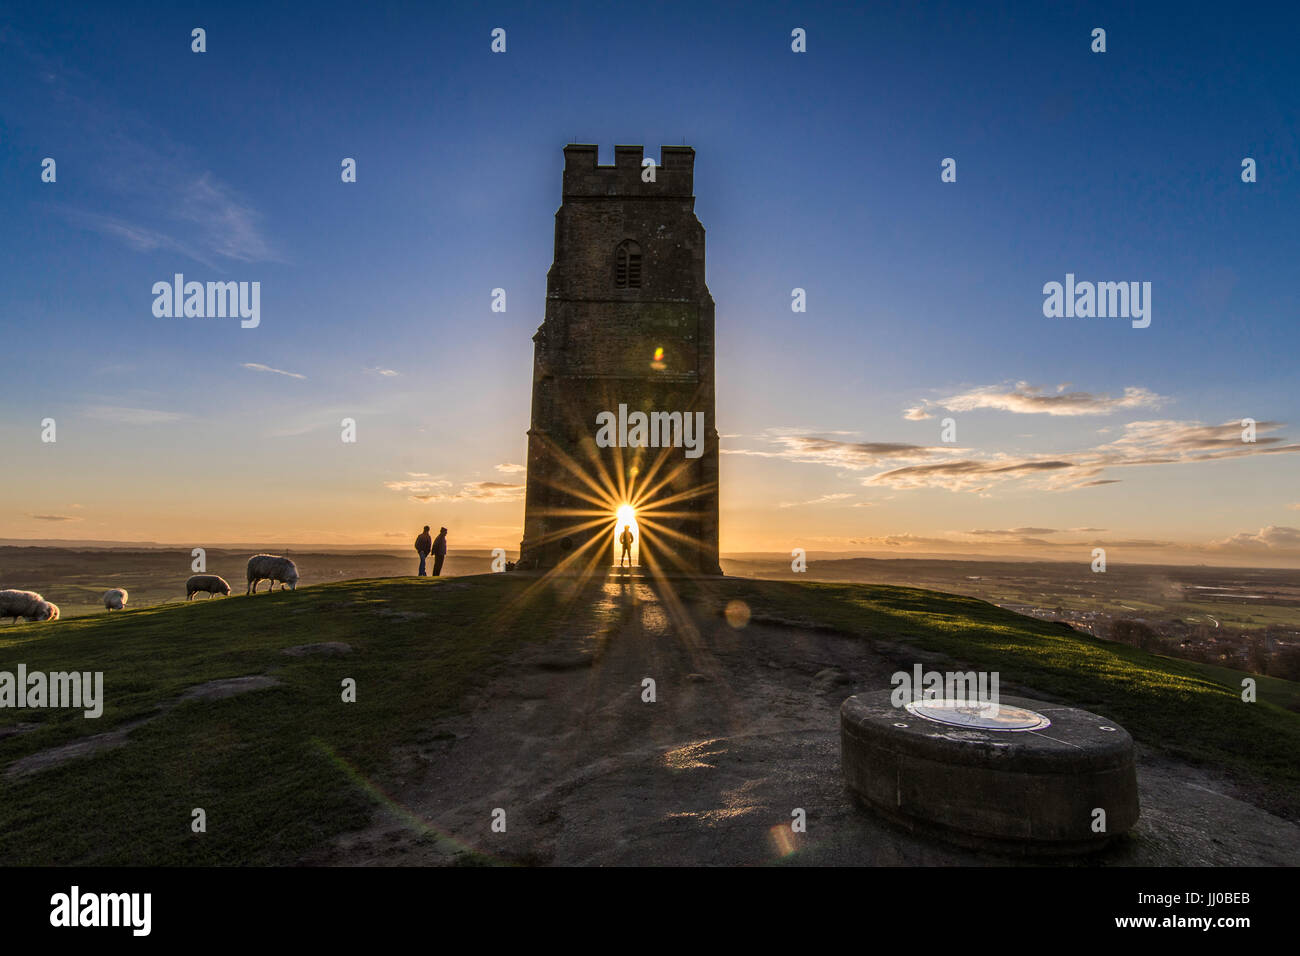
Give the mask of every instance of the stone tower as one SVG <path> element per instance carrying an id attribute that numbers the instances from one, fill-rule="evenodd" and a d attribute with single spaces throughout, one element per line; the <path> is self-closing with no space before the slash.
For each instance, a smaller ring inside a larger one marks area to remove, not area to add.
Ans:
<path id="1" fill-rule="evenodd" d="M 714 303 L 705 282 L 705 231 L 694 213 L 693 148 L 664 146 L 652 182 L 642 166 L 642 146 L 616 146 L 614 166 L 599 166 L 596 145 L 566 145 L 562 203 L 556 214 L 554 260 L 548 276 L 545 318 L 536 335 L 521 568 L 604 569 L 615 563 L 615 512 L 621 504 L 637 506 L 639 564 L 653 573 L 718 575 L 718 436 L 715 420 L 714 361 Z M 615 429 L 600 429 L 612 416 L 621 419 Z M 637 411 L 651 427 L 638 430 Z M 701 425 L 691 444 L 690 425 Z"/>

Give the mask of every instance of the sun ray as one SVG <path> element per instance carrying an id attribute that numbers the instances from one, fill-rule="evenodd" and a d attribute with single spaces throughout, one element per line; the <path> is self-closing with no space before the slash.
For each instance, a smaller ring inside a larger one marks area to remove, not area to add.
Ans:
<path id="1" fill-rule="evenodd" d="M 677 465 L 660 479 L 659 483 L 652 486 L 648 483 L 652 480 L 654 471 L 645 480 L 648 487 L 641 493 L 641 499 L 647 499 L 658 493 L 660 489 L 668 485 L 690 466 L 684 461 Z M 657 465 L 667 460 L 667 455 L 660 455 L 657 460 Z"/>
<path id="2" fill-rule="evenodd" d="M 685 534 L 670 526 L 647 520 L 642 530 L 643 534 L 648 531 L 657 534 L 662 534 L 675 540 L 688 544 L 693 543 L 695 539 Z M 669 553 L 674 557 L 677 555 L 669 549 Z"/>
<path id="3" fill-rule="evenodd" d="M 593 478 L 589 467 L 585 468 L 562 448 L 545 436 L 540 437 L 550 455 L 568 471 L 585 484 L 598 496 L 609 497 L 613 482 L 609 474 L 599 456 L 590 456 L 589 466 L 594 466 L 598 476 Z M 575 493 L 575 488 L 550 484 L 570 494 Z M 603 487 L 597 477 L 604 482 Z"/>
<path id="4" fill-rule="evenodd" d="M 710 494 L 715 486 L 711 484 L 707 486 L 697 487 L 674 493 L 666 497 L 655 499 L 652 503 L 641 506 L 648 510 L 654 510 L 666 505 L 673 504 L 682 501 L 689 501 Z"/>
<path id="5" fill-rule="evenodd" d="M 624 501 L 628 500 L 627 474 L 627 470 L 624 464 L 623 448 L 616 446 L 614 452 L 617 483 L 616 496 L 618 500 Z"/>
<path id="6" fill-rule="evenodd" d="M 673 529 L 648 523 L 641 531 L 646 545 L 645 551 L 648 560 L 650 556 L 661 554 L 665 555 L 675 563 L 685 573 L 690 573 L 692 569 L 676 552 L 669 548 L 656 547 L 655 540 L 655 535 L 662 533 L 689 543 L 692 539 Z"/>
<path id="7" fill-rule="evenodd" d="M 583 491 L 553 482 L 541 482 L 545 485 L 563 491 L 568 497 L 580 499 L 588 503 L 603 514 L 613 502 L 612 498 L 602 493 L 599 497 L 595 495 L 590 495 Z M 538 509 L 537 513 L 551 515 L 563 513 L 572 509 L 552 507 L 544 509 Z"/>
<path id="8" fill-rule="evenodd" d="M 670 459 L 669 453 L 671 449 L 662 449 L 658 455 L 654 456 L 644 474 L 638 474 L 644 489 L 638 494 L 629 496 L 629 500 L 643 499 L 654 493 L 658 486 L 649 487 L 655 476 L 658 472 Z M 680 470 L 680 466 L 675 473 Z"/>
<path id="9" fill-rule="evenodd" d="M 611 523 L 613 519 L 607 515 L 584 522 L 567 525 L 553 531 L 548 532 L 542 536 L 541 540 L 548 543 L 563 539 L 565 537 L 574 535 L 593 528 L 600 527 Z"/>

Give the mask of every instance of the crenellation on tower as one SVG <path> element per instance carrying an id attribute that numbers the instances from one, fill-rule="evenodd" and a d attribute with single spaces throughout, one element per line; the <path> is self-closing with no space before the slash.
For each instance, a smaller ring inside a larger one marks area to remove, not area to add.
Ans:
<path id="1" fill-rule="evenodd" d="M 615 145 L 615 163 L 611 165 L 598 165 L 598 146 L 590 144 L 568 144 L 564 149 L 563 198 L 576 200 L 602 198 L 614 195 L 625 195 L 651 199 L 666 199 L 683 200 L 693 205 L 693 182 L 694 148 L 687 146 L 661 146 L 661 161 L 656 164 L 655 182 L 643 182 L 644 146 Z"/>
<path id="2" fill-rule="evenodd" d="M 666 145 L 661 147 L 661 167 L 668 170 L 693 172 L 695 153 L 693 147 L 685 146 L 670 146 Z"/>
<path id="3" fill-rule="evenodd" d="M 615 167 L 621 169 L 636 169 L 639 175 L 644 157 L 644 147 L 640 145 L 615 145 Z"/>

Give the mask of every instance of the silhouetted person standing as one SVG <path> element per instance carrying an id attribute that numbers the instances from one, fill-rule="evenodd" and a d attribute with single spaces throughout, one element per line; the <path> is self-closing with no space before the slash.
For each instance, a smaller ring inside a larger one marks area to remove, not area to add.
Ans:
<path id="1" fill-rule="evenodd" d="M 433 576 L 439 576 L 443 565 L 447 549 L 446 535 L 448 530 L 444 526 L 432 543 L 432 552 L 434 556 L 434 561 Z"/>
<path id="2" fill-rule="evenodd" d="M 634 537 L 629 527 L 625 526 L 623 531 L 619 538 L 622 549 L 620 560 L 620 567 L 622 567 L 624 558 L 626 558 L 628 566 L 631 567 L 631 547 L 634 541 Z"/>
<path id="3" fill-rule="evenodd" d="M 420 557 L 418 576 L 427 576 L 426 569 L 426 560 L 428 555 L 433 547 L 433 543 L 429 533 L 430 527 L 424 526 L 423 531 L 417 538 L 415 542 L 415 548 Z"/>

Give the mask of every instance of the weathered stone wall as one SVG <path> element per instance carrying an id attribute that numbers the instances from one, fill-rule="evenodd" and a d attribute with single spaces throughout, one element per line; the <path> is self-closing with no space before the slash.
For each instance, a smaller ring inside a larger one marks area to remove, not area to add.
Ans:
<path id="1" fill-rule="evenodd" d="M 553 567 L 593 535 L 609 533 L 612 564 L 612 528 L 576 528 L 599 518 L 602 507 L 589 499 L 609 498 L 609 512 L 624 500 L 635 467 L 637 487 L 647 487 L 672 474 L 672 481 L 639 506 L 643 512 L 672 495 L 698 493 L 663 508 L 673 513 L 640 524 L 642 561 L 671 572 L 718 573 L 718 450 L 714 395 L 714 305 L 705 282 L 705 233 L 694 213 L 692 148 L 663 146 L 655 183 L 642 182 L 642 147 L 617 146 L 615 166 L 598 166 L 596 146 L 566 146 L 562 204 L 556 215 L 554 263 L 549 273 L 545 320 L 536 335 L 532 419 L 529 437 L 525 530 L 520 559 L 523 567 Z M 686 459 L 683 449 L 596 448 L 597 414 L 617 410 L 620 403 L 630 411 L 705 412 L 704 452 L 699 459 Z M 615 255 L 620 241 L 637 242 L 641 256 L 641 288 L 615 288 Z M 693 544 L 655 530 L 655 525 L 675 529 Z M 593 489 L 580 475 L 586 475 L 603 490 Z"/>

